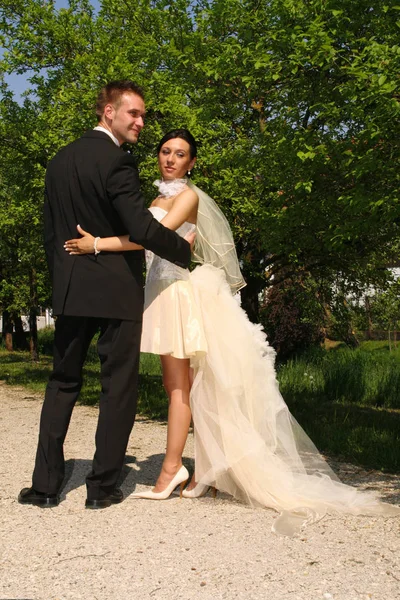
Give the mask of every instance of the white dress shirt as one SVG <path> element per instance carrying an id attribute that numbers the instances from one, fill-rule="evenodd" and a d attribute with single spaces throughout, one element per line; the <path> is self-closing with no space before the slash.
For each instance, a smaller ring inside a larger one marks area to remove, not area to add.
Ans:
<path id="1" fill-rule="evenodd" d="M 95 129 L 93 130 L 101 131 L 107 134 L 119 148 L 120 144 L 118 140 L 110 131 L 105 128 L 101 126 L 97 126 L 93 128 Z"/>

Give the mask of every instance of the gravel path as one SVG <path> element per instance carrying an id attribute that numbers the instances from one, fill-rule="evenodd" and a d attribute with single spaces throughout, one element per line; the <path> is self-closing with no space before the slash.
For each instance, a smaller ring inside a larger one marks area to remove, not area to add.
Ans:
<path id="1" fill-rule="evenodd" d="M 61 600 L 148 600 L 202 599 L 285 600 L 393 600 L 400 598 L 400 522 L 395 519 L 356 517 L 327 517 L 294 539 L 280 538 L 270 533 L 274 511 L 250 509 L 221 494 L 217 499 L 181 500 L 176 496 L 164 502 L 133 500 L 128 494 L 154 482 L 161 463 L 166 433 L 165 423 L 138 419 L 131 437 L 122 487 L 127 498 L 123 503 L 100 511 L 84 510 L 85 490 L 84 479 L 90 465 L 97 414 L 96 408 L 76 407 L 65 446 L 68 479 L 62 495 L 63 501 L 57 508 L 45 510 L 17 504 L 16 498 L 21 487 L 29 485 L 36 446 L 41 399 L 21 388 L 13 388 L 0 384 L 0 459 L 1 487 L 0 498 L 1 542 L 0 599 Z M 399 503 L 399 477 L 359 469 L 351 465 L 337 463 L 333 465 L 343 479 L 363 488 L 378 488 L 389 501 Z M 185 465 L 192 467 L 192 441 L 191 435 L 185 452 Z"/>

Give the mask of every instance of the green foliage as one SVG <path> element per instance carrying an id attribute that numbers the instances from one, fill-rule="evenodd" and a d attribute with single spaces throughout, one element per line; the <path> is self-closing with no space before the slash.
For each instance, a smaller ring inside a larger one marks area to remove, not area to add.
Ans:
<path id="1" fill-rule="evenodd" d="M 328 315 L 326 330 L 326 337 L 331 340 L 344 341 L 348 346 L 355 347 L 359 344 L 354 327 L 356 304 L 350 300 L 342 290 L 336 290 L 336 293 L 330 293 Z"/>
<path id="2" fill-rule="evenodd" d="M 385 282 L 386 268 L 399 238 L 400 208 L 399 196 L 400 78 L 399 13 L 396 6 L 352 0 L 278 0 L 254 2 L 239 0 L 180 0 L 176 2 L 137 0 L 133 3 L 104 0 L 97 15 L 87 0 L 71 0 L 69 8 L 57 11 L 53 4 L 35 0 L 3 0 L 0 9 L 0 40 L 6 51 L 0 62 L 0 71 L 25 73 L 32 88 L 20 108 L 4 85 L 0 117 L 0 230 L 17 239 L 10 263 L 11 272 L 0 290 L 2 306 L 29 305 L 32 301 L 26 265 L 34 265 L 39 299 L 44 302 L 48 285 L 41 247 L 41 198 L 45 165 L 58 149 L 94 124 L 93 105 L 98 88 L 109 79 L 132 77 L 145 86 L 148 119 L 139 144 L 134 151 L 139 161 L 144 190 L 150 200 L 154 194 L 151 184 L 156 175 L 155 143 L 165 131 L 176 126 L 188 126 L 201 143 L 195 181 L 217 199 L 232 225 L 248 286 L 243 296 L 253 318 L 257 317 L 257 296 L 265 287 L 279 283 L 279 274 L 301 270 L 328 287 L 339 278 L 353 284 L 356 288 Z M 8 246 L 0 250 L 0 261 L 8 260 Z"/>
<path id="3" fill-rule="evenodd" d="M 38 331 L 38 346 L 39 352 L 42 356 L 42 354 L 52 356 L 53 352 L 54 336 L 54 327 L 46 327 Z"/>
<path id="4" fill-rule="evenodd" d="M 26 315 L 34 302 L 44 304 L 49 304 L 49 284 L 42 242 L 42 206 L 44 169 L 39 163 L 34 163 L 11 144 L 0 147 L 0 263 L 1 267 L 0 284 L 0 307 Z M 23 119 L 28 119 L 27 110 L 21 108 L 16 110 L 20 116 L 24 113 Z M 0 123 L 0 133 L 5 130 L 4 123 Z"/>
<path id="5" fill-rule="evenodd" d="M 371 310 L 374 321 L 382 328 L 387 331 L 389 335 L 389 345 L 390 343 L 390 331 L 396 330 L 399 328 L 400 318 L 400 280 L 392 282 L 392 283 L 386 290 L 374 295 L 371 300 Z"/>
<path id="6" fill-rule="evenodd" d="M 304 274 L 286 278 L 281 282 L 269 289 L 260 314 L 262 323 L 270 344 L 276 349 L 279 361 L 287 360 L 291 356 L 304 350 L 310 346 L 315 346 L 323 341 L 324 333 L 325 317 L 323 307 L 319 297 L 319 290 L 311 276 Z"/>

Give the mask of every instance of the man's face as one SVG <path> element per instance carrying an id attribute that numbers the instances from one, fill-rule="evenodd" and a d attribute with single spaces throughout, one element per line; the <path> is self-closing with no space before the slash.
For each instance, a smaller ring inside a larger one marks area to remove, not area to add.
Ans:
<path id="1" fill-rule="evenodd" d="M 106 105 L 104 114 L 109 119 L 111 131 L 121 144 L 125 142 L 132 143 L 136 143 L 141 130 L 144 126 L 145 105 L 143 99 L 139 96 L 128 91 L 121 96 L 120 104 L 116 106 L 111 104 Z"/>

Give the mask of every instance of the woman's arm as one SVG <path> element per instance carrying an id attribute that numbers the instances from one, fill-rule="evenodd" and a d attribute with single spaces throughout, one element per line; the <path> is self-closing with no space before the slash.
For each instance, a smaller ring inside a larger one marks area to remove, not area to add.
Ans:
<path id="1" fill-rule="evenodd" d="M 191 189 L 187 189 L 180 193 L 175 199 L 171 208 L 165 217 L 161 221 L 162 225 L 172 230 L 176 230 L 186 221 L 191 220 L 195 220 L 197 216 L 198 200 L 197 194 Z M 84 230 L 78 224 L 77 229 L 82 237 L 65 241 L 64 249 L 72 255 L 91 254 L 95 253 L 94 243 L 97 238 Z M 106 251 L 111 252 L 140 250 L 144 247 L 129 241 L 129 235 L 98 238 L 96 245 L 97 251 Z M 188 234 L 185 238 L 192 246 L 194 238 Z"/>
<path id="2" fill-rule="evenodd" d="M 77 229 L 82 237 L 75 239 L 67 240 L 64 245 L 65 250 L 71 255 L 91 254 L 95 253 L 95 240 L 97 239 L 96 247 L 98 251 L 105 251 L 112 252 L 125 251 L 140 250 L 144 248 L 137 244 L 130 242 L 128 235 L 103 238 L 96 238 L 88 232 L 84 231 L 78 224 Z"/>
<path id="3" fill-rule="evenodd" d="M 170 210 L 161 221 L 162 225 L 169 229 L 176 230 L 186 221 L 195 223 L 197 217 L 198 201 L 198 197 L 194 190 L 189 188 L 177 195 Z"/>

